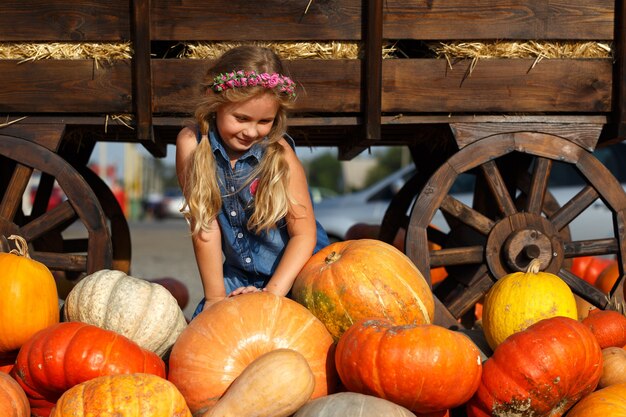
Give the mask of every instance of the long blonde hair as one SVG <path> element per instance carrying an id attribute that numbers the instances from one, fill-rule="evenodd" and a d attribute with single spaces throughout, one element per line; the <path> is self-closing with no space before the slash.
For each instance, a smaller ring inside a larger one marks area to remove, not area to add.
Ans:
<path id="1" fill-rule="evenodd" d="M 223 54 L 207 72 L 201 85 L 201 100 L 193 115 L 201 136 L 208 135 L 213 126 L 216 113 L 221 106 L 230 103 L 239 103 L 262 94 L 273 94 L 280 105 L 272 127 L 264 144 L 266 148 L 263 158 L 244 183 L 247 184 L 258 177 L 259 181 L 254 203 L 253 213 L 248 222 L 248 228 L 257 233 L 269 230 L 288 214 L 292 201 L 288 191 L 289 171 L 284 155 L 284 150 L 279 141 L 285 134 L 287 125 L 286 111 L 294 99 L 291 95 L 280 92 L 278 88 L 269 89 L 259 86 L 227 89 L 219 92 L 212 91 L 213 80 L 219 74 L 240 70 L 249 71 L 285 74 L 283 66 L 277 55 L 270 49 L 252 46 L 241 46 L 230 50 Z M 222 203 L 213 151 L 208 140 L 203 138 L 191 155 L 185 167 L 183 193 L 187 202 L 184 210 L 191 221 L 193 235 L 209 230 L 210 223 L 215 219 L 221 209 Z"/>

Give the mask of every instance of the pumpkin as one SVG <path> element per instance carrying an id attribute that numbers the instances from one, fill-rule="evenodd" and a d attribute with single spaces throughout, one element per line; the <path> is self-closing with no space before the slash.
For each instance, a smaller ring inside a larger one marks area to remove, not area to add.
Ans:
<path id="1" fill-rule="evenodd" d="M 334 242 L 313 255 L 304 266 L 295 281 L 292 290 L 293 299 L 305 306 L 324 323 L 334 338 L 338 339 L 349 326 L 362 318 L 381 317 L 387 318 L 397 325 L 431 323 L 434 315 L 434 298 L 430 288 L 420 272 L 407 256 L 391 245 L 378 240 L 368 239 Z"/>
<path id="2" fill-rule="evenodd" d="M 500 417 L 509 416 L 560 417 L 575 403 L 596 388 L 602 372 L 602 353 L 599 345 L 589 328 L 576 320 L 566 317 L 553 317 L 537 322 L 521 332 L 513 334 L 497 347 L 491 357 L 483 363 L 483 371 L 480 385 L 466 408 L 468 417 Z"/>
<path id="3" fill-rule="evenodd" d="M 322 323 L 308 310 L 293 300 L 267 292 L 255 292 L 228 298 L 210 306 L 193 319 L 177 340 L 170 354 L 168 379 L 176 385 L 183 395 L 194 415 L 203 413 L 213 407 L 226 390 L 251 362 L 263 354 L 280 348 L 295 350 L 305 357 L 315 377 L 315 388 L 312 399 L 334 392 L 337 381 L 333 360 L 333 339 Z M 264 408 L 265 404 L 257 403 L 258 407 Z"/>
<path id="4" fill-rule="evenodd" d="M 493 350 L 509 336 L 525 329 L 532 324 L 549 317 L 562 316 L 578 319 L 576 303 L 573 293 L 567 284 L 559 277 L 551 273 L 539 271 L 540 261 L 535 258 L 529 265 L 526 272 L 517 272 L 509 274 L 499 279 L 486 294 L 483 307 L 482 318 L 482 326 L 488 343 Z"/>
<path id="5" fill-rule="evenodd" d="M 380 398 L 374 396 L 351 392 L 340 392 L 316 399 L 309 402 L 298 410 L 293 417 L 335 417 L 337 416 L 346 417 L 415 417 L 415 415 L 407 409 L 390 401 Z"/>
<path id="6" fill-rule="evenodd" d="M 0 416 L 5 417 L 30 417 L 31 414 L 28 400 L 24 391 L 16 381 L 12 377 L 5 373 L 0 372 Z"/>
<path id="7" fill-rule="evenodd" d="M 603 358 L 602 374 L 597 388 L 603 388 L 608 386 L 626 382 L 626 350 L 620 347 L 609 347 L 602 350 Z"/>
<path id="8" fill-rule="evenodd" d="M 40 330 L 59 322 L 60 317 L 59 313 L 57 289 L 53 275 L 45 265 L 30 258 L 26 241 L 20 236 L 10 235 L 9 239 L 14 240 L 17 247 L 8 253 L 0 253 L 0 293 L 2 297 L 0 304 L 0 353 L 10 352 L 19 349 L 23 343 Z"/>
<path id="9" fill-rule="evenodd" d="M 166 288 L 175 298 L 180 308 L 183 309 L 186 307 L 189 301 L 189 292 L 187 287 L 184 283 L 177 279 L 172 277 L 163 277 L 150 280 L 151 282 L 159 284 Z"/>
<path id="10" fill-rule="evenodd" d="M 596 281 L 595 286 L 606 294 L 609 294 L 616 282 L 619 276 L 619 271 L 618 264 L 616 260 L 612 260 L 610 264 L 603 270 Z"/>
<path id="11" fill-rule="evenodd" d="M 67 321 L 79 321 L 114 331 L 132 340 L 141 346 L 162 356 L 167 353 L 187 324 L 183 313 L 173 295 L 161 285 L 130 276 L 121 271 L 109 270 L 105 269 L 86 276 L 72 290 L 65 301 L 64 314 Z"/>
<path id="12" fill-rule="evenodd" d="M 427 324 L 421 325 L 413 324 L 397 326 L 387 319 L 365 319 L 357 322 L 344 333 L 338 342 L 335 357 L 336 367 L 341 380 L 347 390 L 386 399 L 402 406 L 416 413 L 428 413 L 439 412 L 462 405 L 471 398 L 480 383 L 482 364 L 479 350 L 467 336 L 440 326 Z"/>
<path id="13" fill-rule="evenodd" d="M 602 349 L 613 346 L 618 347 L 623 347 L 626 343 L 626 317 L 618 311 L 594 309 L 590 313 L 586 318 L 582 320 L 582 323 L 588 326 L 597 339 L 599 344 Z"/>
<path id="14" fill-rule="evenodd" d="M 29 398 L 33 415 L 40 416 L 47 416 L 55 402 L 65 391 L 77 384 L 103 375 L 137 373 L 151 373 L 165 378 L 165 365 L 162 359 L 154 353 L 141 347 L 122 335 L 89 324 L 78 322 L 63 322 L 42 330 L 37 333 L 23 345 L 18 354 L 16 362 L 11 374 L 23 388 Z"/>
<path id="15" fill-rule="evenodd" d="M 215 406 L 205 413 L 202 417 L 222 417 L 243 416 L 270 417 L 285 417 L 290 416 L 309 400 L 315 385 L 315 378 L 305 357 L 296 351 L 289 349 L 276 349 L 260 356 L 250 363 L 234 381 Z"/>
<path id="16" fill-rule="evenodd" d="M 572 265 L 570 269 L 572 273 L 573 273 L 590 284 L 594 286 L 603 270 L 607 268 L 612 262 L 610 259 L 594 256 L 582 256 L 573 258 Z"/>
<path id="17" fill-rule="evenodd" d="M 150 374 L 135 373 L 133 374 L 107 375 L 95 378 L 76 385 L 65 392 L 60 398 L 51 413 L 51 417 L 89 417 L 93 416 L 104 417 L 191 417 L 191 413 L 185 403 L 184 399 L 176 387 L 172 383 L 161 377 Z"/>
<path id="18" fill-rule="evenodd" d="M 609 386 L 592 393 L 585 397 L 570 410 L 566 417 L 626 417 L 626 383 Z"/>

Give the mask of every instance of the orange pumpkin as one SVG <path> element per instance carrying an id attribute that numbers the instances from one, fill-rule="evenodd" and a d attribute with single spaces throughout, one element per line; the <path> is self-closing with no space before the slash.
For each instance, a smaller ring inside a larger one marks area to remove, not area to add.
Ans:
<path id="1" fill-rule="evenodd" d="M 566 417 L 626 417 L 626 383 L 622 383 L 606 387 L 590 394 L 579 401 L 568 413 Z"/>
<path id="2" fill-rule="evenodd" d="M 598 341 L 599 344 L 602 349 L 609 347 L 621 347 L 626 345 L 626 317 L 622 314 L 616 311 L 608 310 L 593 309 L 586 318 L 582 320 L 582 323 L 588 326 Z"/>
<path id="3" fill-rule="evenodd" d="M 610 259 L 594 256 L 582 256 L 573 258 L 571 269 L 571 272 L 592 285 L 596 285 L 595 284 L 603 270 L 607 268 L 612 262 Z"/>
<path id="4" fill-rule="evenodd" d="M 92 416 L 105 417 L 188 417 L 192 416 L 182 396 L 178 390 L 172 383 L 161 377 L 150 374 L 134 373 L 136 374 L 107 375 L 95 378 L 72 387 L 62 395 L 51 412 L 51 417 L 88 417 Z"/>
<path id="5" fill-rule="evenodd" d="M 57 289 L 53 275 L 45 265 L 30 258 L 26 241 L 21 237 L 13 235 L 8 238 L 14 240 L 17 248 L 8 253 L 0 253 L 0 293 L 3 297 L 0 303 L 0 353 L 10 352 L 18 349 L 32 336 L 40 330 L 59 322 L 59 310 Z"/>
<path id="6" fill-rule="evenodd" d="M 11 377 L 8 374 L 0 372 L 0 416 L 5 417 L 30 417 L 30 406 L 25 393 L 18 383 Z"/>
<path id="7" fill-rule="evenodd" d="M 601 273 L 596 281 L 595 286 L 606 294 L 610 294 L 609 293 L 615 284 L 619 276 L 619 270 L 618 266 L 617 261 L 613 260 Z"/>
<path id="8" fill-rule="evenodd" d="M 408 325 L 396 326 L 388 319 L 365 319 L 357 322 L 344 333 L 338 342 L 335 357 L 336 367 L 342 382 L 349 391 L 381 397 L 421 414 L 432 413 L 445 414 L 446 410 L 462 405 L 472 397 L 480 382 L 482 367 L 480 351 L 466 335 L 435 325 Z"/>
<path id="9" fill-rule="evenodd" d="M 337 382 L 333 359 L 333 339 L 322 323 L 308 310 L 293 300 L 266 292 L 256 292 L 225 299 L 211 306 L 195 317 L 181 334 L 172 349 L 169 361 L 169 380 L 175 384 L 182 393 L 194 415 L 210 410 L 231 384 L 251 362 L 265 353 L 281 348 L 294 350 L 305 357 L 315 377 L 315 390 L 310 398 L 316 398 L 334 392 Z"/>
<path id="10" fill-rule="evenodd" d="M 364 318 L 385 317 L 397 325 L 431 323 L 434 315 L 434 297 L 428 284 L 410 259 L 396 248 L 382 241 L 370 239 L 360 239 L 333 243 L 312 256 L 302 269 L 296 280 L 292 289 L 292 298 L 306 307 L 324 323 L 334 338 L 338 339 L 354 322 Z"/>

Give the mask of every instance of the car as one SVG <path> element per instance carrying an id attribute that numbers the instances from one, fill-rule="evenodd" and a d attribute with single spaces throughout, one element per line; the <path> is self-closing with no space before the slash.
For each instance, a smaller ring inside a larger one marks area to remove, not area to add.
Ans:
<path id="1" fill-rule="evenodd" d="M 181 189 L 177 187 L 173 187 L 169 188 L 166 188 L 163 193 L 163 196 L 160 202 L 159 213 L 160 218 L 182 218 L 184 217 L 180 210 L 184 207 L 185 200 Z"/>
<path id="2" fill-rule="evenodd" d="M 409 164 L 385 178 L 362 190 L 333 198 L 325 199 L 314 205 L 315 217 L 325 229 L 331 241 L 344 240 L 346 233 L 350 227 L 357 223 L 380 224 L 393 197 L 410 177 L 416 174 L 416 165 Z M 599 198 L 569 225 L 572 240 L 597 239 L 614 236 L 611 216 L 611 212 Z M 570 164 L 562 162 L 554 162 L 549 178 L 549 190 L 561 206 L 571 200 L 586 184 L 584 177 Z M 619 143 L 598 149 L 594 152 L 594 156 L 600 160 L 626 189 L 626 143 Z M 459 176 L 450 190 L 450 195 L 467 205 L 472 207 L 475 176 L 469 173 L 464 173 Z M 435 226 L 445 232 L 449 230 L 441 212 L 437 211 L 431 221 Z"/>

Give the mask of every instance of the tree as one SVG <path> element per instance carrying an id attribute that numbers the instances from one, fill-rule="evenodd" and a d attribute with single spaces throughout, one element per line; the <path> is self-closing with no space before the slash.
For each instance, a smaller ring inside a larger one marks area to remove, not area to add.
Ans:
<path id="1" fill-rule="evenodd" d="M 321 187 L 330 189 L 334 191 L 341 192 L 342 190 L 343 178 L 341 165 L 337 158 L 329 152 L 326 152 L 311 160 L 308 165 L 308 179 L 310 187 Z"/>
<path id="2" fill-rule="evenodd" d="M 376 157 L 378 161 L 378 164 L 371 168 L 367 173 L 365 182 L 365 186 L 368 186 L 386 177 L 401 168 L 403 164 L 403 147 L 390 147 L 385 150 L 376 153 Z"/>

